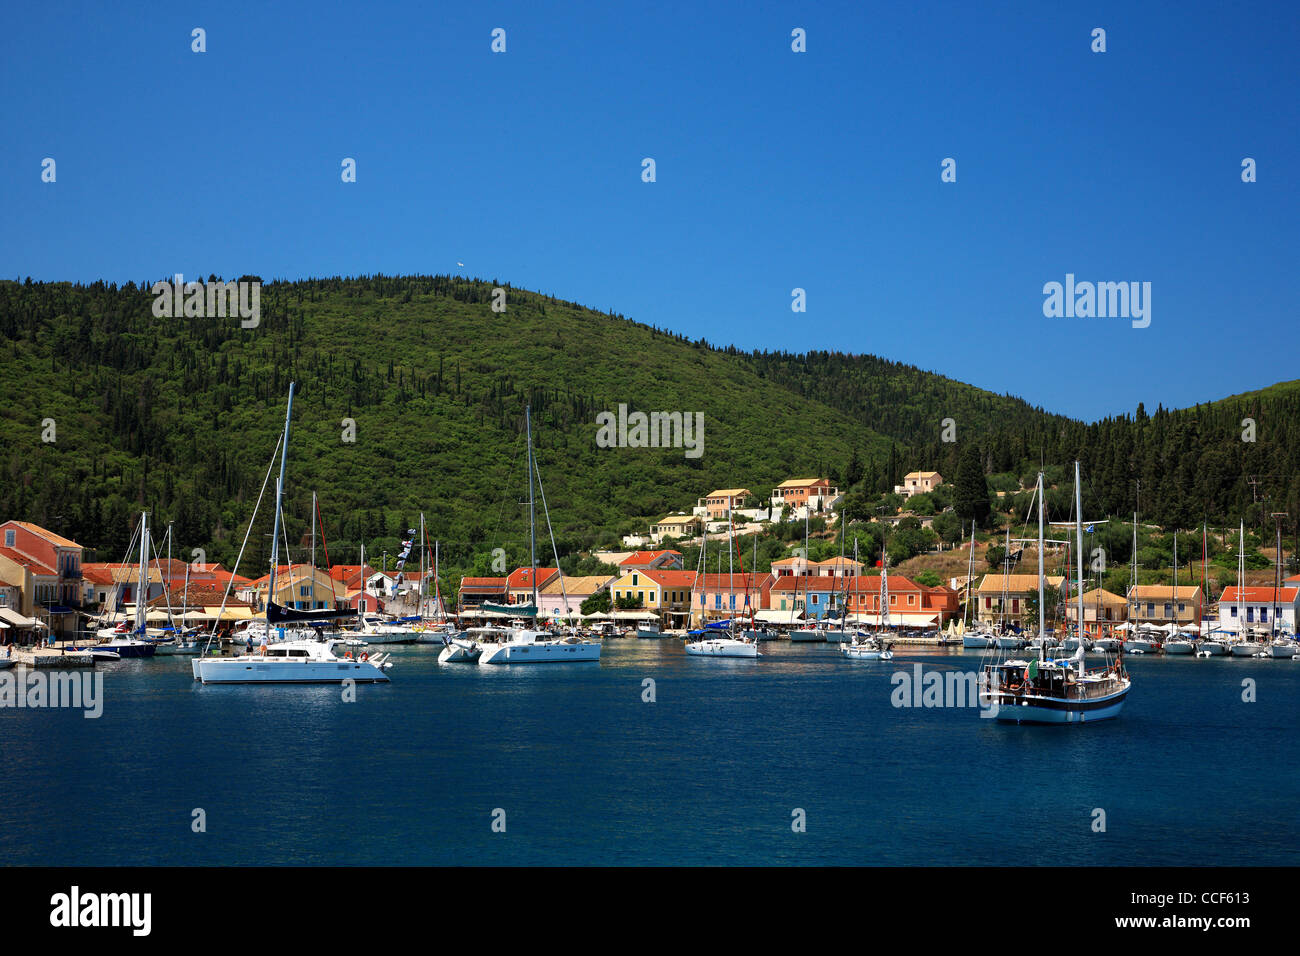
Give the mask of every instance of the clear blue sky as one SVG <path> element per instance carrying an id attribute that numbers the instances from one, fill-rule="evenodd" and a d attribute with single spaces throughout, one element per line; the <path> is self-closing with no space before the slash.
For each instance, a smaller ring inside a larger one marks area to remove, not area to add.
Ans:
<path id="1" fill-rule="evenodd" d="M 449 271 L 510 282 L 721 344 L 798 351 L 821 348 L 881 354 L 1088 419 L 1147 405 L 1183 406 L 1296 377 L 1298 225 L 1297 5 L 972 3 L 839 4 L 259 3 L 244 4 L 6 4 L 0 19 L 0 275 L 51 280 L 152 280 L 173 274 L 277 277 Z M 1139 331 L 1122 319 L 1044 319 L 1042 285 L 1070 272 L 1082 280 L 1152 282 L 1152 325 Z M 807 289 L 808 313 L 790 312 L 792 288 Z M 958 182 L 940 183 L 942 158 L 956 158 Z M 1241 183 L 1242 158 L 1258 161 L 1258 183 Z M 492 28 L 507 29 L 507 53 L 490 52 Z M 1107 53 L 1090 52 L 1092 28 L 1107 29 Z M 340 182 L 342 158 L 357 159 L 357 183 Z M 207 30 L 207 53 L 191 53 L 191 28 Z M 806 29 L 808 53 L 790 51 L 792 28 Z M 657 160 L 657 183 L 641 182 L 642 157 Z M 41 183 L 41 160 L 56 158 L 57 183 Z"/>

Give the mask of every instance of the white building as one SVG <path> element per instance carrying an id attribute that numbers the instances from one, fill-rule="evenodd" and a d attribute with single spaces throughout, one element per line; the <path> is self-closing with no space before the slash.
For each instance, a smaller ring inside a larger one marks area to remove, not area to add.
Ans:
<path id="1" fill-rule="evenodd" d="M 1246 627 L 1270 632 L 1276 627 L 1294 634 L 1300 609 L 1300 587 L 1252 587 L 1238 588 L 1233 586 L 1225 588 L 1219 603 L 1219 628 L 1229 631 L 1239 631 Z"/>

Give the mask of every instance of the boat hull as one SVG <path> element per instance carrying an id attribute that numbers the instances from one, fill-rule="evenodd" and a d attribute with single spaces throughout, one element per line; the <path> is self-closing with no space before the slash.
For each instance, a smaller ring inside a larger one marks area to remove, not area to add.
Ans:
<path id="1" fill-rule="evenodd" d="M 685 652 L 691 656 L 745 658 L 753 659 L 760 656 L 756 644 L 737 640 L 720 639 L 716 640 L 705 640 L 685 644 Z"/>
<path id="2" fill-rule="evenodd" d="M 962 647 L 969 649 L 985 649 L 991 646 L 991 638 L 981 635 L 964 635 L 962 639 Z"/>
<path id="3" fill-rule="evenodd" d="M 1164 652 L 1168 655 L 1193 655 L 1196 651 L 1196 645 L 1190 641 L 1175 640 L 1168 642 L 1164 645 Z"/>
<path id="4" fill-rule="evenodd" d="M 1111 695 L 1085 700 L 1073 700 L 1046 697 L 1020 698 L 1004 693 L 999 695 L 1001 699 L 993 713 L 993 718 L 1000 722 L 1023 724 L 1062 724 L 1089 723 L 1117 717 L 1120 713 L 1129 691 L 1127 686 Z M 994 710 L 990 704 L 987 709 Z"/>
<path id="5" fill-rule="evenodd" d="M 1244 657 L 1253 657 L 1265 650 L 1266 646 L 1261 643 L 1255 642 L 1238 642 L 1231 647 L 1231 656 Z"/>
<path id="6" fill-rule="evenodd" d="M 468 646 L 457 643 L 451 643 L 443 648 L 437 659 L 440 664 L 459 663 L 474 663 L 478 661 L 481 653 L 481 648 L 476 644 Z"/>
<path id="7" fill-rule="evenodd" d="M 798 629 L 789 631 L 789 639 L 793 642 L 826 642 L 825 631 Z"/>
<path id="8" fill-rule="evenodd" d="M 341 683 L 347 680 L 363 683 L 389 682 L 389 678 L 381 669 L 366 661 L 345 660 L 331 661 L 270 660 L 263 658 L 236 657 L 232 658 L 199 658 L 192 662 L 196 678 L 205 684 L 268 683 Z"/>
<path id="9" fill-rule="evenodd" d="M 1198 652 L 1198 656 L 1225 656 L 1229 653 L 1227 646 L 1221 642 L 1215 641 L 1205 641 L 1200 644 Z"/>
<path id="10" fill-rule="evenodd" d="M 591 661 L 599 661 L 601 644 L 593 642 L 562 643 L 534 642 L 530 643 L 509 643 L 484 646 L 478 660 L 478 665 L 561 663 Z"/>
<path id="11" fill-rule="evenodd" d="M 882 649 L 849 645 L 840 648 L 840 652 L 845 658 L 855 660 L 893 660 L 893 651 Z"/>
<path id="12" fill-rule="evenodd" d="M 1158 642 L 1140 639 L 1132 639 L 1124 641 L 1123 648 L 1126 653 L 1154 654 L 1159 652 L 1161 646 Z"/>

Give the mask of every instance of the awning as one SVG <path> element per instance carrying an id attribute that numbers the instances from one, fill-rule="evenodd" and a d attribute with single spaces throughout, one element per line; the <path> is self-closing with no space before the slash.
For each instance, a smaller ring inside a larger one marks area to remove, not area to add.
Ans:
<path id="1" fill-rule="evenodd" d="M 759 622 L 778 624 L 794 623 L 802 620 L 802 611 L 763 609 L 755 612 L 754 619 Z"/>
<path id="2" fill-rule="evenodd" d="M 43 626 L 42 622 L 26 617 L 7 607 L 0 607 L 0 620 L 19 628 L 29 628 Z"/>
<path id="3" fill-rule="evenodd" d="M 938 614 L 891 612 L 888 616 L 888 626 L 925 627 L 933 626 L 937 622 Z M 881 615 L 874 613 L 859 614 L 860 623 L 871 625 L 882 625 Z"/>
<path id="4" fill-rule="evenodd" d="M 646 611 L 615 611 L 613 617 L 617 620 L 650 620 L 657 619 L 659 615 Z"/>
<path id="5" fill-rule="evenodd" d="M 48 613 L 54 615 L 63 615 L 76 613 L 74 609 L 63 605 L 53 605 L 48 608 Z"/>

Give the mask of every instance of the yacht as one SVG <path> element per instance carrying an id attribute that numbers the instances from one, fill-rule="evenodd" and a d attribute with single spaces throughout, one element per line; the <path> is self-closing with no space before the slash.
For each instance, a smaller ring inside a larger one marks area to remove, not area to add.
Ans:
<path id="1" fill-rule="evenodd" d="M 704 628 L 688 632 L 688 640 L 684 647 L 686 654 L 693 656 L 744 658 L 755 659 L 762 656 L 758 650 L 756 641 L 735 636 L 731 621 L 707 623 Z"/>
<path id="2" fill-rule="evenodd" d="M 854 636 L 854 640 L 848 644 L 840 648 L 841 655 L 849 659 L 864 660 L 892 660 L 894 656 L 892 651 L 893 643 L 885 640 L 879 635 L 875 635 L 862 631 L 857 631 Z"/>
<path id="3" fill-rule="evenodd" d="M 440 664 L 456 663 L 476 663 L 479 659 L 483 644 L 489 641 L 499 642 L 506 637 L 506 629 L 497 627 L 472 627 L 461 633 L 454 636 L 443 634 L 444 646 L 437 657 Z"/>
<path id="4" fill-rule="evenodd" d="M 984 665 L 980 677 L 980 701 L 984 716 L 990 715 L 1000 722 L 1068 724 L 1093 722 L 1118 716 L 1131 688 L 1131 681 L 1120 658 L 1103 669 L 1087 671 L 1085 667 L 1085 645 L 1081 642 L 1071 658 L 1050 659 L 1044 656 L 1028 660 L 1008 660 Z M 1045 634 L 1043 551 L 1043 475 L 1039 473 L 1037 492 L 1039 509 L 1039 634 Z M 1075 462 L 1075 526 L 1079 554 L 1084 554 L 1079 465 Z M 1083 622 L 1083 564 L 1080 560 L 1078 574 L 1078 620 Z"/>
<path id="5" fill-rule="evenodd" d="M 250 683 L 340 683 L 349 680 L 361 683 L 389 682 L 389 678 L 385 672 L 391 665 L 384 654 L 371 655 L 365 649 L 355 655 L 349 650 L 341 657 L 333 653 L 337 640 L 287 640 L 259 647 L 255 653 L 234 657 L 199 658 L 192 662 L 195 678 L 205 684 Z"/>

